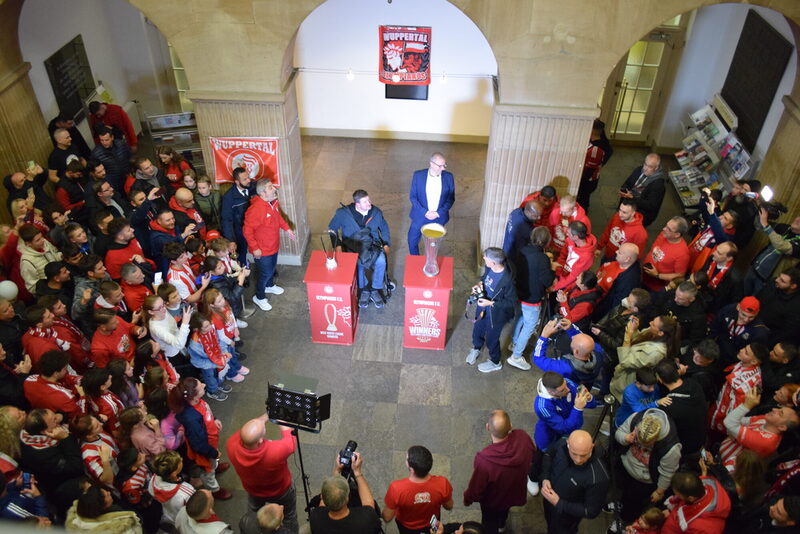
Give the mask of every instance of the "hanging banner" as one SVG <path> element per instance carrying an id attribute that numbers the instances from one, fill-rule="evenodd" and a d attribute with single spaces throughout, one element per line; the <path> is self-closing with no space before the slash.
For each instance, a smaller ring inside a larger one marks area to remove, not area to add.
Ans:
<path id="1" fill-rule="evenodd" d="M 430 85 L 430 57 L 431 27 L 379 26 L 379 80 L 385 84 L 398 85 Z"/>
<path id="2" fill-rule="evenodd" d="M 276 186 L 280 186 L 277 155 L 278 149 L 278 138 L 264 137 L 245 138 L 241 137 L 208 137 L 213 157 L 216 183 L 232 183 L 232 171 L 239 166 L 246 169 L 252 180 L 268 179 L 273 182 Z"/>

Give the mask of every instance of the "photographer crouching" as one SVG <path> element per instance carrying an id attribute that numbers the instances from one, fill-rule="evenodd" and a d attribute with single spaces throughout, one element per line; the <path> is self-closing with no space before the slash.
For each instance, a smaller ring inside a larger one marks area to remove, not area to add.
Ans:
<path id="1" fill-rule="evenodd" d="M 362 471 L 363 458 L 361 454 L 355 451 L 355 442 L 350 442 L 336 457 L 332 476 L 324 480 L 322 484 L 320 506 L 312 509 L 310 515 L 311 534 L 325 534 L 341 532 L 347 532 L 367 534 L 378 534 L 381 530 L 381 524 L 373 495 Z M 349 482 L 350 477 L 355 481 L 360 506 L 349 506 L 351 489 Z"/>

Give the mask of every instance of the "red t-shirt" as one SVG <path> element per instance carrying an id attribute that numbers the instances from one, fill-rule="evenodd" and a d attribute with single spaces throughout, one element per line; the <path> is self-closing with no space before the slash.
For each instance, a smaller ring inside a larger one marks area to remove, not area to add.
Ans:
<path id="1" fill-rule="evenodd" d="M 256 497 L 278 497 L 288 490 L 292 482 L 292 476 L 287 463 L 288 457 L 294 453 L 296 440 L 291 434 L 291 430 L 283 428 L 281 439 L 272 441 L 265 440 L 257 447 L 253 449 L 248 449 L 243 446 L 239 431 L 229 437 L 226 444 L 227 455 L 242 483 L 243 487 L 247 493 Z"/>
<path id="2" fill-rule="evenodd" d="M 685 274 L 688 268 L 690 256 L 687 244 L 682 238 L 678 243 L 671 243 L 667 241 L 663 234 L 659 234 L 645 259 L 645 263 L 651 263 L 655 268 L 658 273 L 678 273 Z M 646 274 L 643 277 L 643 284 L 649 289 L 655 291 L 663 289 L 668 283 L 668 281 L 658 279 Z"/>
<path id="3" fill-rule="evenodd" d="M 441 476 L 431 475 L 430 479 L 425 482 L 419 483 L 413 482 L 407 478 L 392 482 L 387 491 L 384 501 L 386 507 L 396 511 L 396 521 L 405 527 L 414 530 L 428 527 L 432 514 L 440 518 L 441 505 L 451 500 L 453 488 L 447 478 Z"/>
<path id="4" fill-rule="evenodd" d="M 92 358 L 97 368 L 105 368 L 108 364 L 110 360 L 117 358 L 125 358 L 128 362 L 133 363 L 136 345 L 133 336 L 132 330 L 134 326 L 118 316 L 119 325 L 112 333 L 107 335 L 102 333 L 99 329 L 95 331 L 92 340 Z"/>

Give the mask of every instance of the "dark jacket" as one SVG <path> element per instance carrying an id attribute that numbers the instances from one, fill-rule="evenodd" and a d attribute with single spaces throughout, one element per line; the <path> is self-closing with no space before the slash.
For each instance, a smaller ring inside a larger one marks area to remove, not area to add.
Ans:
<path id="1" fill-rule="evenodd" d="M 642 166 L 636 168 L 626 180 L 621 187 L 633 192 L 637 203 L 637 211 L 643 215 L 643 225 L 646 227 L 650 225 L 658 215 L 665 195 L 666 188 L 664 176 L 660 171 L 656 171 L 645 184 L 644 188 L 640 191 L 634 191 L 634 185 L 642 173 Z"/>
<path id="2" fill-rule="evenodd" d="M 707 305 L 707 311 L 710 313 L 716 313 L 725 306 L 731 303 L 740 301 L 743 297 L 743 278 L 740 272 L 735 266 L 731 266 L 722 278 L 716 288 L 708 288 L 709 298 Z M 707 273 L 713 260 L 710 256 L 701 269 L 701 272 Z"/>
<path id="3" fill-rule="evenodd" d="M 359 214 L 355 208 L 355 203 L 338 208 L 328 226 L 329 231 L 337 232 L 341 230 L 342 244 L 344 251 L 361 251 L 361 242 L 350 238 L 363 227 L 369 228 L 372 239 L 382 241 L 384 245 L 390 245 L 390 231 L 381 209 L 373 205 L 366 215 Z"/>
<path id="4" fill-rule="evenodd" d="M 14 406 L 22 410 L 29 410 L 29 404 L 24 394 L 23 384 L 28 375 L 18 375 L 13 372 L 12 367 L 3 362 L 0 365 L 0 406 L 9 405 Z"/>
<path id="5" fill-rule="evenodd" d="M 796 344 L 800 338 L 800 290 L 788 294 L 778 289 L 774 284 L 769 282 L 755 295 L 761 304 L 758 318 L 769 328 L 771 333 L 770 344 L 786 341 Z"/>
<path id="6" fill-rule="evenodd" d="M 567 445 L 567 437 L 562 437 L 547 449 L 543 456 L 541 480 L 550 480 L 551 486 L 560 499 L 554 510 L 557 517 L 551 517 L 549 532 L 574 532 L 567 529 L 557 530 L 558 524 L 562 522 L 571 523 L 570 519 L 593 518 L 598 516 L 604 504 L 610 481 L 609 473 L 601 458 L 601 453 L 597 451 L 593 452 L 592 457 L 582 465 L 576 465 L 570 457 Z"/>
<path id="7" fill-rule="evenodd" d="M 675 301 L 675 289 L 658 294 L 654 309 L 655 316 L 670 315 L 674 317 L 680 325 L 683 344 L 696 343 L 705 338 L 707 333 L 707 320 L 706 311 L 703 303 L 699 296 L 688 306 L 680 306 Z"/>
<path id="8" fill-rule="evenodd" d="M 71 435 L 52 446 L 38 447 L 31 446 L 23 442 L 21 446 L 21 455 L 19 463 L 21 469 L 34 475 L 39 488 L 49 501 L 61 492 L 62 486 L 68 484 L 70 480 L 84 476 L 84 466 L 78 441 Z"/>
<path id="9" fill-rule="evenodd" d="M 514 317 L 517 303 L 517 296 L 512 273 L 510 268 L 506 266 L 499 281 L 494 294 L 491 299 L 495 304 L 487 308 L 492 324 L 498 323 L 503 325 Z M 487 276 L 489 272 L 489 268 L 485 267 L 481 282 L 485 282 Z"/>
<path id="10" fill-rule="evenodd" d="M 524 430 L 516 429 L 511 431 L 504 441 L 491 444 L 476 454 L 473 465 L 473 472 L 467 488 L 464 493 L 464 503 L 467 507 L 475 501 L 492 509 L 506 510 L 513 506 L 524 506 L 527 501 L 526 482 L 535 447 L 531 438 Z"/>
<path id="11" fill-rule="evenodd" d="M 609 357 L 607 363 L 614 367 L 619 361 L 617 353 L 617 348 L 622 346 L 626 327 L 632 314 L 623 313 L 627 310 L 620 304 L 612 309 L 594 325 L 601 331 L 598 335 L 592 334 L 597 343 L 598 343 Z M 633 314 L 640 318 L 640 323 L 644 324 L 650 319 L 646 313 L 638 312 Z"/>
<path id="12" fill-rule="evenodd" d="M 192 406 L 186 405 L 183 411 L 176 415 L 176 420 L 183 425 L 186 439 L 193 452 L 211 459 L 215 459 L 219 457 L 219 451 L 215 448 L 211 446 L 208 440 L 208 435 L 202 415 Z"/>
<path id="13" fill-rule="evenodd" d="M 526 303 L 541 303 L 547 288 L 551 286 L 556 277 L 550 267 L 550 261 L 540 246 L 529 244 L 520 248 L 514 263 L 516 274 L 516 289 L 519 300 Z"/>
<path id="14" fill-rule="evenodd" d="M 155 219 L 149 224 L 150 230 L 151 258 L 156 264 L 157 269 L 165 276 L 169 267 L 169 260 L 162 255 L 164 245 L 171 242 L 183 243 L 184 239 L 181 236 L 183 228 L 178 227 L 177 222 L 173 230 L 169 231 L 160 226 Z"/>
<path id="15" fill-rule="evenodd" d="M 248 196 L 244 197 L 239 191 L 235 184 L 222 196 L 222 207 L 221 222 L 222 233 L 228 240 L 236 242 L 239 248 L 238 253 L 241 254 L 246 252 L 247 248 L 247 244 L 243 234 L 243 226 L 245 213 L 250 204 L 250 197 L 255 194 L 255 182 L 248 189 Z"/>
<path id="16" fill-rule="evenodd" d="M 783 385 L 793 383 L 800 383 L 800 358 L 796 357 L 794 359 L 784 364 L 776 363 L 772 361 L 762 362 L 761 366 L 762 386 L 763 390 L 762 395 L 762 399 L 771 399 L 775 391 L 782 387 Z"/>
<path id="17" fill-rule="evenodd" d="M 704 393 L 705 401 L 708 403 L 714 402 L 717 398 L 723 382 L 725 381 L 725 375 L 719 362 L 714 362 L 708 366 L 699 366 L 692 361 L 693 354 L 691 350 L 681 357 L 682 362 L 687 368 L 684 378 L 692 379 L 700 386 Z"/>
<path id="18" fill-rule="evenodd" d="M 7 354 L 5 363 L 12 367 L 22 360 L 22 348 L 21 341 L 22 335 L 26 332 L 27 327 L 21 317 L 15 315 L 8 321 L 0 321 L 0 341 Z"/>
<path id="19" fill-rule="evenodd" d="M 739 350 L 753 342 L 760 342 L 767 343 L 770 337 L 770 330 L 761 319 L 760 315 L 744 327 L 743 331 L 738 335 L 731 337 L 729 329 L 732 323 L 736 322 L 738 316 L 737 303 L 733 303 L 721 309 L 712 322 L 709 336 L 719 344 L 721 362 L 724 367 L 735 362 Z"/>
<path id="20" fill-rule="evenodd" d="M 149 199 L 147 199 L 138 207 L 133 209 L 130 214 L 130 224 L 135 236 L 147 257 L 152 257 L 152 252 L 150 234 L 150 222 L 157 218 L 157 209 Z"/>
<path id="21" fill-rule="evenodd" d="M 239 315 L 242 310 L 242 299 L 243 287 L 238 284 L 237 278 L 224 274 L 217 276 L 212 276 L 209 283 L 208 288 L 217 289 L 229 304 L 234 315 Z M 197 277 L 196 281 L 197 287 L 201 287 L 203 275 Z"/>
<path id="22" fill-rule="evenodd" d="M 530 242 L 530 236 L 533 225 L 531 221 L 525 216 L 523 208 L 516 208 L 510 214 L 507 221 L 502 249 L 506 255 L 511 261 L 515 261 L 517 255 L 521 248 Z"/>
<path id="23" fill-rule="evenodd" d="M 94 147 L 91 152 L 91 157 L 98 160 L 103 163 L 106 171 L 106 180 L 118 191 L 123 191 L 127 175 L 130 173 L 130 147 L 121 139 L 115 138 L 112 147 L 107 149 L 99 144 Z"/>
<path id="24" fill-rule="evenodd" d="M 684 378 L 682 385 L 666 394 L 672 401 L 672 405 L 660 407 L 674 421 L 677 433 L 682 446 L 682 454 L 684 458 L 699 451 L 705 443 L 707 427 L 706 421 L 707 403 L 702 387 L 691 378 Z"/>
<path id="25" fill-rule="evenodd" d="M 641 286 L 641 263 L 637 260 L 627 269 L 619 273 L 615 279 L 608 293 L 601 298 L 594 309 L 593 316 L 596 319 L 603 317 L 613 308 L 619 305 L 623 299 L 629 295 L 632 290 Z"/>

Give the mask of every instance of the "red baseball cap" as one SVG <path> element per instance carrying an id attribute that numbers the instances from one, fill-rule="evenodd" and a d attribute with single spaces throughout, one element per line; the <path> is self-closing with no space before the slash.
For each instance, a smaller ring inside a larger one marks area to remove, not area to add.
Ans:
<path id="1" fill-rule="evenodd" d="M 757 314 L 760 309 L 760 302 L 756 297 L 749 296 L 742 299 L 739 304 L 739 310 L 748 313 Z"/>
<path id="2" fill-rule="evenodd" d="M 220 237 L 220 235 L 219 231 L 215 230 L 209 230 L 206 234 L 206 242 L 208 242 L 212 240 Z"/>

